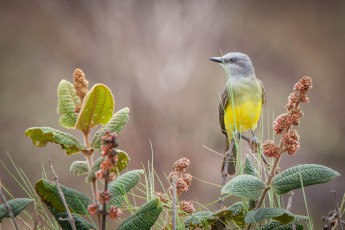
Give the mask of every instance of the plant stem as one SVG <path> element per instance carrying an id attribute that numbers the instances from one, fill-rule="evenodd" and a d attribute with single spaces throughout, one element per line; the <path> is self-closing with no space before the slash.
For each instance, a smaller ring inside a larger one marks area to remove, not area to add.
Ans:
<path id="1" fill-rule="evenodd" d="M 106 230 L 106 224 L 107 208 L 107 202 L 103 202 L 102 217 L 102 230 Z M 104 186 L 104 191 L 105 193 L 108 189 L 109 174 L 109 170 L 106 171 Z"/>
<path id="2" fill-rule="evenodd" d="M 172 203 L 172 229 L 175 230 L 177 229 L 176 224 L 176 195 L 177 197 L 176 191 L 176 187 L 177 179 L 175 174 L 173 177 L 172 187 L 173 186 Z"/>
<path id="3" fill-rule="evenodd" d="M 49 162 L 51 170 L 54 176 L 54 180 L 56 184 L 59 195 L 62 202 L 66 211 L 68 216 L 68 220 L 73 230 L 77 230 L 75 225 L 75 221 L 72 215 L 71 214 L 67 204 L 63 193 L 58 179 L 58 175 L 54 171 L 51 159 L 50 158 Z"/>
<path id="4" fill-rule="evenodd" d="M 14 215 L 10 206 L 7 201 L 5 196 L 2 192 L 2 188 L 1 179 L 0 177 L 0 197 L 3 202 L 5 206 L 8 211 L 11 221 L 13 225 L 16 230 L 19 230 L 18 226 L 14 218 Z"/>
<path id="5" fill-rule="evenodd" d="M 334 190 L 332 190 L 331 193 L 333 196 L 334 204 L 335 206 L 335 210 L 337 214 L 338 225 L 340 230 L 343 230 L 343 227 L 341 221 L 339 206 L 338 205 L 336 195 L 336 191 Z"/>
<path id="6" fill-rule="evenodd" d="M 93 149 L 91 148 L 90 139 L 90 130 L 86 131 L 83 131 L 84 146 L 85 146 L 87 150 L 84 150 L 83 153 L 88 163 L 89 172 L 91 171 L 93 164 Z M 93 198 L 94 203 L 98 204 L 97 197 L 98 190 L 96 180 L 96 178 L 93 178 L 91 182 L 91 186 Z M 99 215 L 97 216 L 98 222 L 98 224 L 101 225 L 101 220 Z"/>

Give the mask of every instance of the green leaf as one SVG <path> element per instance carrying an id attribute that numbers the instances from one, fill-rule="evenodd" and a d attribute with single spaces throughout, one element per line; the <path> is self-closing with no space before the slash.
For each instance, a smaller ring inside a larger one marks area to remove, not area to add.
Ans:
<path id="1" fill-rule="evenodd" d="M 77 115 L 78 115 L 75 111 L 76 105 L 80 104 L 80 100 L 78 96 L 75 94 L 75 90 L 74 89 L 73 84 L 65 80 L 63 80 L 59 83 L 57 91 L 58 97 L 58 109 L 57 107 L 58 113 L 62 115 L 61 116 L 59 120 L 60 125 L 65 128 L 73 129 L 75 126 L 77 119 Z"/>
<path id="2" fill-rule="evenodd" d="M 214 213 L 214 216 L 217 216 L 223 223 L 227 223 L 228 221 L 232 221 L 238 226 L 245 226 L 244 213 L 245 208 L 242 202 L 237 202 L 225 209 L 219 210 Z"/>
<path id="3" fill-rule="evenodd" d="M 110 183 L 108 189 L 110 193 L 112 196 L 110 203 L 110 205 L 115 205 L 119 207 L 121 206 L 123 200 L 123 196 L 127 193 L 139 183 L 141 175 L 144 173 L 144 170 L 132 170 L 121 175 L 114 181 Z"/>
<path id="4" fill-rule="evenodd" d="M 125 220 L 119 227 L 118 230 L 150 230 L 157 220 L 163 208 L 158 198 L 156 198 L 151 200 L 146 203 L 132 215 Z"/>
<path id="5" fill-rule="evenodd" d="M 248 154 L 246 157 L 244 171 L 245 174 L 254 176 L 258 175 L 256 173 L 255 167 L 254 169 L 254 165 L 250 157 L 249 156 Z"/>
<path id="6" fill-rule="evenodd" d="M 261 180 L 254 176 L 250 175 L 240 175 L 233 178 L 227 183 L 224 185 L 221 191 L 221 194 L 229 194 L 245 198 L 249 198 L 256 199 L 260 196 L 262 191 L 265 187 L 265 183 Z"/>
<path id="7" fill-rule="evenodd" d="M 109 88 L 102 84 L 95 84 L 91 89 L 86 95 L 83 101 L 79 114 L 75 128 L 76 128 L 85 132 L 88 132 L 91 128 L 96 126 L 100 124 L 106 124 L 112 116 L 115 104 L 112 93 Z"/>
<path id="8" fill-rule="evenodd" d="M 66 150 L 66 154 L 69 155 L 80 152 L 81 151 L 86 149 L 76 138 L 69 134 L 49 127 L 33 127 L 33 128 L 26 129 L 25 134 L 31 138 L 33 144 L 39 147 L 43 147 L 47 145 L 48 142 L 59 144 L 61 145 L 62 149 Z"/>
<path id="9" fill-rule="evenodd" d="M 37 181 L 35 185 L 35 189 L 38 194 L 43 202 L 51 206 L 59 212 L 66 212 L 60 197 L 55 183 L 44 179 L 40 179 L 42 180 Z M 61 189 L 64 195 L 67 204 L 71 212 L 79 214 L 88 214 L 87 207 L 92 203 L 91 199 L 84 194 L 80 192 L 62 185 L 61 184 Z"/>
<path id="10" fill-rule="evenodd" d="M 283 224 L 287 224 L 294 220 L 294 215 L 288 210 L 280 208 L 260 208 L 256 210 L 248 212 L 245 218 L 245 222 L 250 224 L 257 223 L 258 223 L 266 219 L 272 218 L 273 219 L 278 221 Z"/>
<path id="11" fill-rule="evenodd" d="M 128 155 L 124 151 L 116 149 L 118 157 L 118 161 L 117 163 L 111 171 L 111 172 L 115 172 L 116 175 L 118 175 L 122 170 L 126 168 L 128 164 L 130 159 Z M 85 179 L 85 180 L 87 183 L 91 183 L 94 178 L 95 180 L 95 173 L 100 169 L 100 165 L 103 159 L 102 157 L 99 157 L 94 163 L 88 175 Z"/>
<path id="12" fill-rule="evenodd" d="M 195 229 L 211 229 L 211 225 L 212 227 L 218 220 L 219 219 L 215 216 L 214 216 L 212 212 L 208 211 L 199 211 L 201 212 L 194 213 L 186 218 L 184 223 L 186 230 Z"/>
<path id="13" fill-rule="evenodd" d="M 259 229 L 264 230 L 303 230 L 303 225 L 302 225 L 297 222 L 308 219 L 308 217 L 304 216 L 295 215 L 295 219 L 291 222 L 288 224 L 283 224 L 277 221 L 273 221 L 266 224 L 260 227 L 262 228 Z M 295 229 L 294 227 L 295 224 Z"/>
<path id="14" fill-rule="evenodd" d="M 89 173 L 88 164 L 86 161 L 75 161 L 71 164 L 70 169 L 70 173 L 74 175 L 80 176 L 81 175 L 87 174 Z"/>
<path id="15" fill-rule="evenodd" d="M 62 230 L 72 230 L 72 228 L 68 220 L 68 216 L 67 212 L 60 212 L 53 208 L 52 206 L 48 205 L 47 205 L 49 210 L 52 214 L 56 220 L 59 224 Z M 76 229 L 80 230 L 84 230 L 97 229 L 96 227 L 91 224 L 83 218 L 77 214 L 73 213 L 72 214 L 73 218 L 74 218 Z"/>
<path id="16" fill-rule="evenodd" d="M 277 194 L 284 194 L 292 190 L 297 189 L 302 187 L 301 179 L 304 187 L 317 184 L 326 183 L 330 181 L 341 174 L 327 167 L 321 165 L 311 164 L 306 164 L 304 165 L 300 165 L 292 167 L 278 174 L 273 178 L 272 182 L 272 186 L 274 190 Z"/>
<path id="17" fill-rule="evenodd" d="M 26 198 L 17 198 L 15 199 L 10 200 L 7 202 L 11 209 L 14 216 L 14 217 L 18 215 L 22 211 L 26 208 L 29 203 L 33 201 L 32 199 Z M 4 204 L 0 204 L 0 224 L 2 221 L 2 219 L 6 218 L 10 218 L 10 216 L 7 208 Z"/>
<path id="18" fill-rule="evenodd" d="M 112 134 L 114 132 L 119 133 L 122 129 L 124 125 L 128 122 L 129 118 L 129 108 L 126 107 L 118 111 L 114 114 L 110 120 L 106 125 L 101 127 L 95 134 L 90 145 L 94 148 L 99 150 L 101 146 L 101 138 L 105 133 L 108 129 Z"/>

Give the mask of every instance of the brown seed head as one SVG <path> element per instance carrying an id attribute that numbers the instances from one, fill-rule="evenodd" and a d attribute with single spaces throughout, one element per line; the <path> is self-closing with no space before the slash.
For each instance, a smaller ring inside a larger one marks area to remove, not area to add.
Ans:
<path id="1" fill-rule="evenodd" d="M 179 178 L 178 180 L 177 178 L 176 185 L 176 191 L 178 195 L 180 195 L 184 193 L 187 193 L 188 189 L 188 185 L 187 184 L 183 179 L 184 178 Z"/>
<path id="2" fill-rule="evenodd" d="M 188 201 L 181 201 L 179 205 L 180 206 L 180 210 L 188 214 L 191 214 L 196 211 L 195 210 L 193 203 Z"/>
<path id="3" fill-rule="evenodd" d="M 115 206 L 111 206 L 111 207 L 108 214 L 110 219 L 114 220 L 119 219 L 117 218 L 123 214 L 122 210 Z"/>
<path id="4" fill-rule="evenodd" d="M 292 124 L 292 122 L 288 113 L 283 113 L 285 114 L 280 114 L 275 120 L 273 123 L 273 127 L 276 134 L 281 134 L 284 130 L 289 128 Z"/>
<path id="5" fill-rule="evenodd" d="M 94 215 L 98 212 L 99 208 L 99 205 L 97 204 L 92 204 L 88 206 L 88 209 L 87 209 L 90 215 Z"/>
<path id="6" fill-rule="evenodd" d="M 290 130 L 290 131 L 284 134 L 282 138 L 282 141 L 284 145 L 284 147 L 288 152 L 289 155 L 293 155 L 297 152 L 300 147 L 299 138 L 300 140 L 300 138 L 296 130 Z"/>
<path id="7" fill-rule="evenodd" d="M 98 192 L 97 195 L 97 200 L 98 200 L 102 203 L 108 203 L 110 201 L 111 197 L 111 195 L 108 190 L 104 190 L 106 191 Z"/>
<path id="8" fill-rule="evenodd" d="M 185 158 L 181 158 L 174 163 L 174 169 L 178 170 L 176 171 L 181 171 L 188 167 L 190 164 L 190 160 L 184 157 Z"/>
<path id="9" fill-rule="evenodd" d="M 191 174 L 184 174 L 183 173 L 182 178 L 187 185 L 188 186 L 190 186 L 192 181 L 192 177 L 193 178 Z"/>
<path id="10" fill-rule="evenodd" d="M 275 144 L 272 140 L 266 140 L 263 144 L 263 154 L 268 157 L 278 158 L 280 154 L 280 151 L 279 146 Z"/>
<path id="11" fill-rule="evenodd" d="M 168 177 L 168 180 L 171 184 L 173 181 L 173 177 L 176 177 L 177 179 L 177 173 L 175 171 L 171 171 Z"/>

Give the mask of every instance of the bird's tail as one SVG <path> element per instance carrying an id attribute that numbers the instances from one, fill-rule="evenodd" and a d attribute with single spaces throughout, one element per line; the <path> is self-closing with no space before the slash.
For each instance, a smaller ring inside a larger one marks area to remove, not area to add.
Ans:
<path id="1" fill-rule="evenodd" d="M 231 141 L 231 145 L 230 147 L 229 145 L 229 141 L 227 137 L 226 142 L 226 152 L 223 161 L 221 171 L 222 175 L 223 174 L 225 169 L 227 174 L 231 176 L 235 175 L 236 171 L 236 164 L 237 152 L 235 142 L 233 138 Z M 227 164 L 227 169 L 226 169 L 225 168 Z M 228 160 L 228 164 L 226 163 Z M 231 150 L 230 149 L 231 146 Z"/>

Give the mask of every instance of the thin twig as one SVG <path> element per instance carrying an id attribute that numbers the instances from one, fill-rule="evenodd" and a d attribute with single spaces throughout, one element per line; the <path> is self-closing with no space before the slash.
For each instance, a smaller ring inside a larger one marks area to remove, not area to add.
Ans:
<path id="1" fill-rule="evenodd" d="M 102 215 L 102 230 L 106 230 L 106 225 L 107 209 L 107 203 L 105 200 L 103 203 L 103 207 L 101 215 Z M 108 187 L 109 175 L 109 170 L 107 170 L 106 173 L 104 183 L 104 192 L 108 191 Z"/>
<path id="2" fill-rule="evenodd" d="M 50 158 L 49 160 L 49 164 L 52 172 L 54 176 L 54 180 L 56 184 L 60 198 L 63 204 L 65 209 L 68 216 L 68 220 L 73 230 L 77 230 L 75 225 L 75 221 L 74 218 L 70 212 L 70 211 L 67 204 L 63 193 L 61 188 L 58 176 L 55 172 L 52 164 L 52 160 Z"/>
<path id="3" fill-rule="evenodd" d="M 176 230 L 177 229 L 176 222 L 176 216 L 177 212 L 176 207 L 176 199 L 177 195 L 176 188 L 177 179 L 175 174 L 173 177 L 172 186 L 173 190 L 172 199 L 172 230 Z"/>
<path id="4" fill-rule="evenodd" d="M 16 230 L 19 230 L 18 226 L 14 218 L 14 215 L 11 208 L 6 199 L 5 195 L 3 193 L 1 187 L 2 189 L 1 177 L 0 180 L 0 197 L 3 202 L 5 206 L 8 211 L 11 221 L 13 225 Z"/>
<path id="5" fill-rule="evenodd" d="M 341 220 L 339 208 L 337 201 L 336 195 L 336 191 L 334 190 L 332 190 L 331 193 L 333 197 L 335 208 L 335 210 L 337 214 L 338 223 L 339 227 L 340 230 L 343 230 L 342 223 L 341 225 Z"/>

